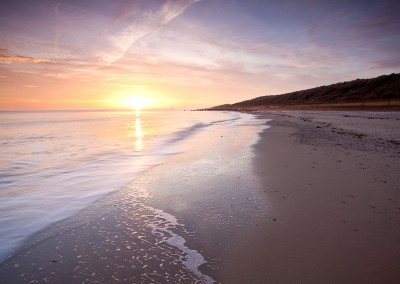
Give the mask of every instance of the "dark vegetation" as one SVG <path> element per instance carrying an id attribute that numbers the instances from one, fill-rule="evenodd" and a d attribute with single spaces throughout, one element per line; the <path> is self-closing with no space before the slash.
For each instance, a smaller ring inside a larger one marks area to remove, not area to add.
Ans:
<path id="1" fill-rule="evenodd" d="M 279 95 L 265 96 L 258 97 L 253 99 L 233 104 L 227 104 L 210 108 L 213 109 L 245 109 L 269 107 L 280 107 L 302 105 L 325 105 L 334 104 L 339 107 L 341 104 L 358 102 L 362 105 L 372 102 L 378 103 L 381 102 L 381 106 L 400 101 L 400 74 L 392 74 L 390 75 L 384 75 L 376 78 L 368 79 L 359 79 L 347 82 L 338 83 L 326 86 L 322 86 L 310 89 L 293 92 Z"/>

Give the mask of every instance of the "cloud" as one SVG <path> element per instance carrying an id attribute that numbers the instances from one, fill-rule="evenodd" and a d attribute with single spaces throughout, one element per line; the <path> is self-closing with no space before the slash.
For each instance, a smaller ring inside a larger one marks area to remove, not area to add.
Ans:
<path id="1" fill-rule="evenodd" d="M 55 62 L 50 60 L 39 58 L 30 57 L 22 56 L 8 56 L 0 55 L 0 60 L 8 62 L 14 62 L 33 63 L 55 63 Z"/>
<path id="2" fill-rule="evenodd" d="M 377 60 L 373 62 L 372 61 L 371 68 L 374 69 L 387 69 L 396 68 L 400 68 L 400 58 L 398 58 L 394 60 L 393 59 L 389 59 Z"/>
<path id="3" fill-rule="evenodd" d="M 113 47 L 113 51 L 103 52 L 99 54 L 105 63 L 112 63 L 123 57 L 130 47 L 137 42 L 137 41 L 154 32 L 166 25 L 174 19 L 184 13 L 187 8 L 193 4 L 201 0 L 184 0 L 176 1 L 168 0 L 155 12 L 151 11 L 145 11 L 140 15 L 130 14 L 127 16 L 131 16 L 132 20 L 131 24 L 121 30 L 115 35 L 110 37 L 109 40 Z M 125 14 L 123 17 L 127 17 Z"/>
<path id="4" fill-rule="evenodd" d="M 168 1 L 163 5 L 162 6 L 159 12 L 163 24 L 166 24 L 175 18 L 179 16 L 184 13 L 185 10 L 191 5 L 195 3 L 201 1 L 199 0 L 182 0 L 180 1 Z"/>
<path id="5" fill-rule="evenodd" d="M 30 88 L 36 88 L 39 86 L 33 85 L 22 85 L 23 87 Z"/>
<path id="6" fill-rule="evenodd" d="M 372 69 L 387 69 L 392 70 L 398 72 L 398 71 L 392 69 L 400 68 L 400 45 L 395 45 L 387 46 L 389 45 L 385 45 L 374 50 L 374 51 L 381 56 L 374 57 L 369 60 L 369 67 Z"/>
<path id="7" fill-rule="evenodd" d="M 145 85 L 136 85 L 130 84 L 114 83 L 104 83 L 106 84 L 102 84 L 106 86 L 111 86 L 126 87 L 140 89 L 144 89 L 148 87 Z"/>
<path id="8" fill-rule="evenodd" d="M 55 63 L 54 61 L 46 59 L 33 57 L 24 56 L 18 55 L 14 56 L 8 55 L 8 50 L 3 48 L 0 48 L 0 60 L 2 61 L 9 62 L 13 62 L 32 63 Z"/>
<path id="9" fill-rule="evenodd" d="M 29 102 L 36 103 L 40 101 L 37 99 L 20 98 L 0 98 L 0 102 L 8 103 L 12 102 L 10 103 L 17 102 Z"/>

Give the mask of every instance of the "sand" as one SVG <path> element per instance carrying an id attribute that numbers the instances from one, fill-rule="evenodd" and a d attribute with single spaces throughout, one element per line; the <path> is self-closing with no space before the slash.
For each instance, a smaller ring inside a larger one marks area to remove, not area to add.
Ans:
<path id="1" fill-rule="evenodd" d="M 263 117 L 272 118 L 271 127 L 262 134 L 260 142 L 255 146 L 255 171 L 263 184 L 269 204 L 268 213 L 275 218 L 276 222 L 265 222 L 250 232 L 245 232 L 234 244 L 235 249 L 226 254 L 222 278 L 225 283 L 398 283 L 400 276 L 400 146 L 395 144 L 400 137 L 400 113 L 354 113 L 297 111 L 293 112 L 274 112 L 259 114 Z"/>
<path id="2" fill-rule="evenodd" d="M 196 283 L 209 283 L 213 281 L 225 283 L 398 283 L 400 259 L 400 147 L 397 142 L 400 138 L 400 114 L 396 113 L 278 111 L 257 113 L 260 121 L 228 128 L 222 125 L 209 133 L 200 133 L 185 143 L 186 151 L 170 157 L 162 164 L 144 173 L 120 191 L 94 204 L 86 210 L 35 235 L 11 258 L 0 266 L 0 283 Z M 268 123 L 271 127 L 257 134 L 266 119 L 271 119 Z M 170 244 L 174 240 L 176 245 L 182 238 L 185 243 L 175 246 Z"/>

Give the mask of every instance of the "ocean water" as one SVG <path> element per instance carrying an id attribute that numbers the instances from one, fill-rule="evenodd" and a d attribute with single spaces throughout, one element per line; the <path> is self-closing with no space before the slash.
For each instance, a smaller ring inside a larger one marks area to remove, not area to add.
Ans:
<path id="1" fill-rule="evenodd" d="M 72 216 L 93 202 L 112 192 L 119 190 L 134 180 L 142 172 L 163 162 L 166 156 L 176 154 L 186 150 L 181 145 L 184 141 L 200 131 L 212 131 L 213 127 L 222 124 L 231 125 L 244 123 L 255 117 L 249 114 L 226 112 L 143 112 L 57 111 L 55 112 L 0 112 L 0 262 L 4 261 L 31 235 L 47 227 L 53 223 Z"/>

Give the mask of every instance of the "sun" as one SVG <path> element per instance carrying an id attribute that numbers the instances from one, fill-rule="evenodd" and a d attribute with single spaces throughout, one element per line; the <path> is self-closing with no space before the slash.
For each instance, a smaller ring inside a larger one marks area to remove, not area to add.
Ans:
<path id="1" fill-rule="evenodd" d="M 137 110 L 139 110 L 147 106 L 151 103 L 151 99 L 150 99 L 147 97 L 140 95 L 133 95 L 123 99 L 122 102 L 124 105 L 128 106 Z"/>

